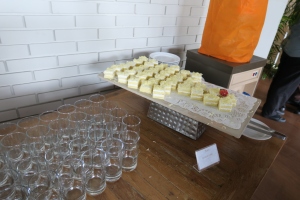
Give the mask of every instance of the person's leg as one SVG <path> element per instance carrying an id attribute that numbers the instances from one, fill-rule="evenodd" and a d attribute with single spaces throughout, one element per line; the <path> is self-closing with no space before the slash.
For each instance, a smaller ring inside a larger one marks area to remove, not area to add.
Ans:
<path id="1" fill-rule="evenodd" d="M 269 118 L 273 116 L 278 116 L 276 111 L 280 109 L 280 107 L 285 104 L 288 99 L 299 85 L 300 81 L 300 58 L 296 58 L 290 57 L 287 54 L 283 53 L 281 59 L 277 72 L 270 86 L 267 96 L 266 102 L 263 107 L 262 114 L 265 117 Z M 279 119 L 275 121 L 280 121 Z"/>

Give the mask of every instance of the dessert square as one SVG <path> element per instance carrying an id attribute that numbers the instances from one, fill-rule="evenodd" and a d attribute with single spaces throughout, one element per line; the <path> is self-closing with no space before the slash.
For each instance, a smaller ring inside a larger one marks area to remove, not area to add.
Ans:
<path id="1" fill-rule="evenodd" d="M 203 101 L 204 105 L 212 106 L 216 106 L 217 108 L 220 97 L 215 94 L 213 94 L 207 93 L 209 94 L 204 94 L 203 97 Z"/>

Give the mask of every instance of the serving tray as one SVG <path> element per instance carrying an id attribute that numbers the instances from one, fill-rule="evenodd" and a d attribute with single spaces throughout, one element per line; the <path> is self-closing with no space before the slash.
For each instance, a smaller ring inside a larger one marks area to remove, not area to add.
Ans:
<path id="1" fill-rule="evenodd" d="M 119 83 L 116 79 L 111 80 L 109 79 L 104 78 L 104 76 L 103 72 L 98 75 L 100 79 L 104 80 L 113 84 L 129 91 L 140 96 L 150 100 L 151 101 L 161 105 L 188 117 L 204 124 L 212 127 L 221 131 L 237 138 L 240 138 L 247 125 L 252 117 L 259 106 L 261 102 L 261 100 L 257 99 L 256 100 L 251 109 L 246 113 L 247 117 L 245 119 L 240 125 L 238 129 L 233 128 L 225 125 L 216 121 L 214 121 L 200 114 L 191 111 L 182 106 L 173 104 L 168 102 L 164 100 L 158 99 L 153 98 L 152 95 L 140 92 L 136 89 L 132 89 L 127 87 L 127 85 Z M 248 98 L 252 98 L 254 97 L 250 97 Z M 201 102 L 198 103 L 201 104 Z"/>

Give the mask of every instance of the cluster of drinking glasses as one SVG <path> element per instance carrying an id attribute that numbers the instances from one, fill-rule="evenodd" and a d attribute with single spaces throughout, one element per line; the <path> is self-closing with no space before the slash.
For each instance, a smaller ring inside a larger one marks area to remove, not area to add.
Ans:
<path id="1" fill-rule="evenodd" d="M 75 102 L 74 105 L 66 104 L 61 106 L 56 110 L 44 112 L 37 117 L 32 116 L 19 120 L 17 124 L 11 123 L 0 123 L 1 154 L 0 152 L 0 199 L 64 199 L 81 200 L 86 199 L 86 194 L 93 195 L 99 195 L 106 189 L 106 182 L 114 182 L 121 178 L 123 171 L 131 171 L 136 168 L 139 151 L 138 146 L 141 120 L 138 116 L 130 114 L 124 109 L 119 107 L 115 101 L 107 101 L 103 95 L 96 94 L 90 96 L 89 99 L 82 99 Z"/>

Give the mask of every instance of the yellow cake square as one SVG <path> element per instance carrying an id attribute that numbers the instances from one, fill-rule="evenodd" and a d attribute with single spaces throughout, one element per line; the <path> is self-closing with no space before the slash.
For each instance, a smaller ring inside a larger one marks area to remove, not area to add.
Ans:
<path id="1" fill-rule="evenodd" d="M 118 82 L 120 83 L 127 84 L 127 81 L 130 75 L 128 72 L 124 71 L 125 72 L 117 72 Z"/>
<path id="2" fill-rule="evenodd" d="M 222 97 L 224 98 L 220 98 L 218 105 L 218 109 L 221 111 L 226 112 L 231 112 L 231 111 L 233 107 L 232 101 L 230 97 Z"/>
<path id="3" fill-rule="evenodd" d="M 204 105 L 212 106 L 216 106 L 217 108 L 220 97 L 215 94 L 213 94 L 207 93 L 209 94 L 204 94 L 203 97 L 203 101 Z"/>
<path id="4" fill-rule="evenodd" d="M 210 94 L 212 94 L 219 95 L 220 93 L 220 88 L 209 88 L 208 90 Z"/>
<path id="5" fill-rule="evenodd" d="M 190 84 L 180 83 L 179 85 L 178 83 L 177 89 L 177 93 L 184 96 L 190 96 L 191 92 L 191 86 Z"/>
<path id="6" fill-rule="evenodd" d="M 190 98 L 196 100 L 202 101 L 203 99 L 204 92 L 203 89 L 204 88 L 198 87 L 193 86 L 191 89 L 191 94 Z"/>
<path id="7" fill-rule="evenodd" d="M 104 78 L 109 79 L 113 79 L 115 77 L 116 73 L 115 69 L 111 68 L 106 68 L 108 69 L 104 70 L 103 75 L 104 73 Z"/>
<path id="8" fill-rule="evenodd" d="M 139 78 L 134 76 L 130 76 L 127 82 L 127 84 L 128 88 L 137 89 L 139 89 L 140 81 L 140 79 Z"/>
<path id="9" fill-rule="evenodd" d="M 163 86 L 158 85 L 154 85 L 153 88 L 152 97 L 158 99 L 164 99 L 165 95 L 165 92 Z"/>
<path id="10" fill-rule="evenodd" d="M 165 94 L 169 94 L 167 95 L 171 94 L 172 85 L 171 81 L 162 81 L 161 80 L 160 85 L 164 88 Z"/>
<path id="11" fill-rule="evenodd" d="M 154 85 L 153 83 L 146 80 L 142 80 L 141 83 L 139 90 L 141 92 L 145 93 L 152 94 L 153 85 Z"/>

